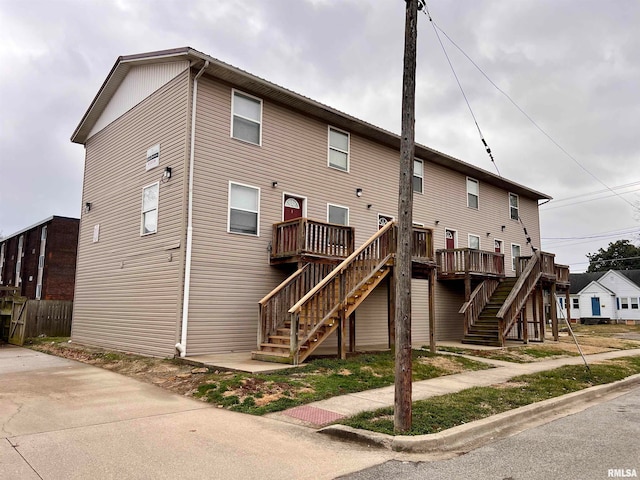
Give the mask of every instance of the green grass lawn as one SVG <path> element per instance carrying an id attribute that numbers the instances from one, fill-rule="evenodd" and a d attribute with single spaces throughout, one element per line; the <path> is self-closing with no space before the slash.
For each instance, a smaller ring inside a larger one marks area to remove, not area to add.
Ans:
<path id="1" fill-rule="evenodd" d="M 435 433 L 460 425 L 523 406 L 597 385 L 610 383 L 640 372 L 640 357 L 628 357 L 591 365 L 591 373 L 583 366 L 566 366 L 539 373 L 514 377 L 507 383 L 490 387 L 475 387 L 451 394 L 444 395 L 413 403 L 412 418 L 412 428 L 408 435 L 419 435 Z M 393 434 L 393 408 L 384 408 L 373 412 L 365 412 L 340 422 L 351 427 L 389 434 Z"/>
<path id="2" fill-rule="evenodd" d="M 335 396 L 388 386 L 394 384 L 394 358 L 390 352 L 383 352 L 357 355 L 346 360 L 330 359 L 321 359 L 313 360 L 303 367 L 293 368 L 269 374 L 250 374 L 225 372 L 209 375 L 206 380 L 198 389 L 197 396 L 215 404 L 237 411 L 260 415 Z M 413 350 L 413 381 L 423 380 L 464 371 L 490 368 L 489 365 L 464 358 L 447 355 L 434 355 L 424 351 Z"/>

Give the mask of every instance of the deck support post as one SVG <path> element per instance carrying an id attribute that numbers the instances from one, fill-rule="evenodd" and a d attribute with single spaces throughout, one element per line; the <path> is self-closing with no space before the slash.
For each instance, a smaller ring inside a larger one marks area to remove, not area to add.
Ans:
<path id="1" fill-rule="evenodd" d="M 349 352 L 354 353 L 356 349 L 356 312 L 354 311 L 349 317 Z"/>
<path id="2" fill-rule="evenodd" d="M 544 307 L 544 298 L 543 291 L 541 288 L 538 294 L 538 299 L 539 319 L 542 339 L 545 340 L 546 332 L 546 323 Z"/>
<path id="3" fill-rule="evenodd" d="M 522 334 L 523 342 L 524 344 L 528 344 L 529 340 L 528 335 L 528 325 L 527 308 L 527 304 L 532 298 L 530 295 L 529 297 L 523 308 L 522 315 Z"/>
<path id="4" fill-rule="evenodd" d="M 388 293 L 387 297 L 388 319 L 388 326 L 389 348 L 395 351 L 395 276 L 393 271 L 387 276 L 388 280 Z"/>
<path id="5" fill-rule="evenodd" d="M 344 309 L 340 308 L 339 319 L 338 318 L 339 323 L 337 331 L 338 349 L 338 357 L 342 360 L 346 360 L 346 318 Z"/>
<path id="6" fill-rule="evenodd" d="M 537 287 L 533 293 L 531 297 L 532 305 L 532 319 L 534 327 L 534 335 L 535 339 L 540 339 L 540 320 L 538 308 L 539 289 Z"/>
<path id="7" fill-rule="evenodd" d="M 436 270 L 433 268 L 429 271 L 428 290 L 428 297 L 429 331 L 429 338 L 430 352 L 434 354 L 436 353 L 435 328 L 435 274 Z"/>
<path id="8" fill-rule="evenodd" d="M 554 341 L 558 341 L 559 336 L 558 333 L 558 323 L 556 301 L 556 284 L 552 282 L 551 286 L 550 297 L 550 305 L 552 325 L 552 330 Z"/>

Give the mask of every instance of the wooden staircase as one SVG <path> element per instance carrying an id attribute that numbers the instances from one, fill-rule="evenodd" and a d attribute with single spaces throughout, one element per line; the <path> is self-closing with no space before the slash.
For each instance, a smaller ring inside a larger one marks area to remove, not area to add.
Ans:
<path id="1" fill-rule="evenodd" d="M 327 338 L 338 329 L 342 328 L 342 342 L 346 335 L 346 320 L 392 270 L 396 243 L 394 222 L 390 222 L 318 282 L 308 279 L 313 268 L 306 266 L 296 272 L 260 302 L 261 316 L 261 325 L 259 335 L 259 350 L 252 352 L 252 358 L 257 360 L 296 364 L 303 361 Z"/>
<path id="2" fill-rule="evenodd" d="M 461 342 L 467 344 L 494 346 L 502 346 L 500 334 L 500 320 L 497 316 L 498 312 L 503 305 L 516 283 L 517 278 L 513 277 L 509 277 L 501 281 L 493 293 L 475 321 L 468 328 Z"/>
<path id="3" fill-rule="evenodd" d="M 522 311 L 526 306 L 527 300 L 535 289 L 543 274 L 544 257 L 540 252 L 536 252 L 530 258 L 526 259 L 526 266 L 518 276 L 513 278 L 506 278 L 500 282 L 493 280 L 484 280 L 472 293 L 469 300 L 462 307 L 459 313 L 465 313 L 464 337 L 461 343 L 492 346 L 504 346 L 506 337 L 515 325 Z"/>

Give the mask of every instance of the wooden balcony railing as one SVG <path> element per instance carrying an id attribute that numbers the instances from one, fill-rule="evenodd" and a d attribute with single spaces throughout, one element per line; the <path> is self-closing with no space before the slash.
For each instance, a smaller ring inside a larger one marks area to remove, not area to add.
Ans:
<path id="1" fill-rule="evenodd" d="M 422 227 L 415 227 L 414 225 L 413 231 L 412 256 L 414 260 L 419 260 L 433 261 L 434 259 L 433 237 L 432 230 Z"/>
<path id="2" fill-rule="evenodd" d="M 570 275 L 569 277 L 570 271 L 569 266 L 556 264 L 555 266 L 556 278 L 556 283 L 567 287 L 570 283 Z"/>
<path id="3" fill-rule="evenodd" d="M 346 258 L 354 251 L 354 227 L 332 224 L 310 220 L 306 218 L 301 218 L 278 223 L 273 225 L 273 238 L 271 258 L 276 259 L 306 255 Z"/>
<path id="4" fill-rule="evenodd" d="M 466 248 L 452 249 L 437 250 L 436 257 L 438 273 L 438 278 L 457 277 L 470 274 L 499 277 L 504 277 L 504 254 L 487 251 Z"/>

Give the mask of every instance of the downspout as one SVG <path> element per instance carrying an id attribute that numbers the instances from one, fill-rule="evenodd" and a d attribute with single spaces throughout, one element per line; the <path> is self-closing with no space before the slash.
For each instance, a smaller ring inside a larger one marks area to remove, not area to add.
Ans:
<path id="1" fill-rule="evenodd" d="M 193 230 L 193 194 L 194 162 L 195 128 L 198 80 L 209 65 L 209 61 L 205 61 L 204 65 L 197 74 L 194 79 L 192 102 L 191 131 L 190 146 L 189 171 L 188 198 L 188 216 L 185 263 L 185 276 L 183 298 L 182 317 L 181 340 L 175 347 L 183 358 L 186 356 L 188 317 L 190 290 L 191 268 L 192 254 Z"/>

